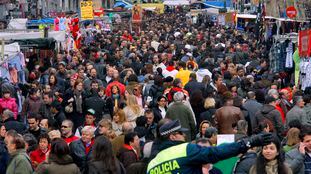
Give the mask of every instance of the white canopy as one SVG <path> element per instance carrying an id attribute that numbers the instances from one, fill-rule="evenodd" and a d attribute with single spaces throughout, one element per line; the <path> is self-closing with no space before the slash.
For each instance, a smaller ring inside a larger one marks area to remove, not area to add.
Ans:
<path id="1" fill-rule="evenodd" d="M 175 6 L 186 5 L 190 5 L 190 4 L 189 0 L 166 0 L 162 3 L 165 5 L 170 6 Z"/>
<path id="2" fill-rule="evenodd" d="M 10 57 L 14 56 L 18 53 L 20 52 L 20 47 L 18 43 L 17 42 L 13 42 L 15 43 L 9 44 L 4 46 L 4 53 L 6 56 L 7 54 L 9 58 Z"/>
<path id="3" fill-rule="evenodd" d="M 8 32 L 4 32 L 0 33 L 0 40 L 2 39 L 6 40 L 23 39 L 32 39 L 43 38 L 43 32 Z M 65 42 L 65 31 L 50 31 L 48 35 L 50 37 L 48 38 L 53 38 L 58 42 Z"/>
<path id="4" fill-rule="evenodd" d="M 26 28 L 27 18 L 18 18 L 16 19 L 11 19 L 9 23 L 7 28 L 9 29 L 16 30 L 26 30 Z"/>

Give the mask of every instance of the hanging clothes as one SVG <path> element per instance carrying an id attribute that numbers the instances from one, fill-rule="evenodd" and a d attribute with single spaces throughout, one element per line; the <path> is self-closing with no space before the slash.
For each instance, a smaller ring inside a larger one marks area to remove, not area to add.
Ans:
<path id="1" fill-rule="evenodd" d="M 299 81 L 300 69 L 300 62 L 301 60 L 299 56 L 299 52 L 298 48 L 297 48 L 293 55 L 293 59 L 295 66 L 295 71 L 294 75 L 295 79 L 295 86 L 298 86 Z"/>
<path id="2" fill-rule="evenodd" d="M 301 89 L 303 90 L 307 89 L 305 88 L 311 86 L 311 59 L 303 59 L 300 63 L 300 77 Z"/>
<path id="3" fill-rule="evenodd" d="M 292 68 L 293 66 L 293 44 L 291 41 L 288 45 L 288 47 L 286 49 L 286 60 L 285 67 L 288 68 Z"/>

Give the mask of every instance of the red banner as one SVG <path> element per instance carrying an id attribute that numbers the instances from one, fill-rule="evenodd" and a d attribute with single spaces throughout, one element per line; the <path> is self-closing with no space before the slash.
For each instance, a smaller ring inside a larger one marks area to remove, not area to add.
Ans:
<path id="1" fill-rule="evenodd" d="M 311 52 L 311 48 L 309 42 L 310 44 L 311 39 L 310 38 L 310 30 L 304 30 L 299 32 L 299 56 L 302 57 L 307 57 L 309 56 Z"/>

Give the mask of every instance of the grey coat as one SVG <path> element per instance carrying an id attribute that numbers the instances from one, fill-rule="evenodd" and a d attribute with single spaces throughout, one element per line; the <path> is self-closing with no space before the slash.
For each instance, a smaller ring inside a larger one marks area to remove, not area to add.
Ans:
<path id="1" fill-rule="evenodd" d="M 255 100 L 256 99 L 248 99 L 243 105 L 243 106 L 249 113 L 249 118 L 251 123 L 251 127 L 253 131 L 256 129 L 255 124 L 256 126 L 255 117 L 256 113 L 261 109 L 263 105 Z"/>
<path id="2" fill-rule="evenodd" d="M 306 114 L 304 110 L 301 108 L 297 106 L 294 106 L 286 115 L 286 125 L 288 128 L 288 124 L 292 121 L 295 120 L 299 120 L 302 124 L 305 123 L 306 118 Z"/>
<path id="3" fill-rule="evenodd" d="M 305 155 L 301 154 L 298 149 L 299 148 L 295 148 L 290 151 L 286 153 L 285 157 L 285 161 L 289 166 L 292 169 L 293 173 L 298 174 L 303 174 L 305 173 L 304 169 L 305 169 L 304 163 Z"/>

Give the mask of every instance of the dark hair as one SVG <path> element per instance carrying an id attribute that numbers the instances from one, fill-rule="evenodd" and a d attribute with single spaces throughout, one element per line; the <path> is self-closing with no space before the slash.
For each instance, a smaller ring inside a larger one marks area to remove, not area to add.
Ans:
<path id="1" fill-rule="evenodd" d="M 57 84 L 57 78 L 55 74 L 50 74 L 48 78 L 48 84 L 51 86 L 56 86 Z M 51 84 L 50 79 L 52 77 L 54 77 L 55 81 L 54 84 Z"/>
<path id="2" fill-rule="evenodd" d="M 192 73 L 188 76 L 192 79 L 195 80 L 197 79 L 197 77 L 196 73 Z"/>
<path id="3" fill-rule="evenodd" d="M 274 144 L 275 144 L 276 147 L 279 154 L 276 156 L 278 169 L 278 173 L 287 174 L 288 172 L 288 171 L 284 163 L 285 161 L 285 156 L 281 146 L 281 144 L 278 138 L 276 137 L 270 142 Z M 263 149 L 260 154 L 258 156 L 256 162 L 256 173 L 261 174 L 266 174 L 266 166 L 268 162 L 265 158 L 262 153 Z"/>
<path id="4" fill-rule="evenodd" d="M 293 120 L 292 120 L 288 123 L 288 127 L 291 128 L 296 128 L 301 129 L 302 125 L 300 120 L 296 119 Z"/>
<path id="5" fill-rule="evenodd" d="M 307 125 L 303 125 L 300 132 L 299 137 L 301 141 L 303 141 L 305 136 L 310 135 L 311 135 L 311 126 Z"/>
<path id="6" fill-rule="evenodd" d="M 162 86 L 163 84 L 163 78 L 161 76 L 157 75 L 154 77 L 154 84 L 158 86 Z"/>
<path id="7" fill-rule="evenodd" d="M 31 88 L 29 91 L 29 95 L 33 95 L 37 93 L 38 89 L 36 88 Z"/>
<path id="8" fill-rule="evenodd" d="M 63 139 L 59 138 L 55 138 L 55 140 L 54 138 L 51 144 L 51 152 L 49 153 L 56 155 L 58 157 L 62 157 L 69 154 L 70 152 L 69 147 L 65 141 Z"/>
<path id="9" fill-rule="evenodd" d="M 50 138 L 48 134 L 46 133 L 44 133 L 40 135 L 38 139 L 40 143 L 41 138 L 42 139 L 47 139 L 48 143 L 50 143 Z"/>
<path id="10" fill-rule="evenodd" d="M 28 145 L 28 149 L 26 149 L 27 153 L 29 153 L 37 149 L 37 144 L 38 146 L 37 140 L 34 136 L 34 135 L 30 133 L 27 133 L 23 135 L 23 137 L 25 141 Z"/>
<path id="11" fill-rule="evenodd" d="M 212 75 L 212 80 L 214 83 L 220 78 L 221 78 L 223 77 L 219 74 L 216 73 Z"/>
<path id="12" fill-rule="evenodd" d="M 115 161 L 116 159 L 113 153 L 111 141 L 110 143 L 109 139 L 104 136 L 100 136 L 95 139 L 95 142 L 92 149 L 93 149 L 92 153 L 93 157 L 93 161 L 101 161 L 106 167 L 107 172 L 112 174 L 116 174 L 117 172 L 116 168 L 117 169 Z"/>
<path id="13" fill-rule="evenodd" d="M 134 141 L 134 137 L 139 135 L 135 132 L 130 132 L 126 134 L 125 135 L 124 140 L 124 144 L 125 144 L 129 145 L 131 141 L 132 143 Z"/>
<path id="14" fill-rule="evenodd" d="M 28 114 L 26 115 L 28 115 L 27 119 L 36 119 L 34 120 L 39 121 L 41 119 L 39 114 L 38 114 L 34 112 L 28 112 Z"/>

